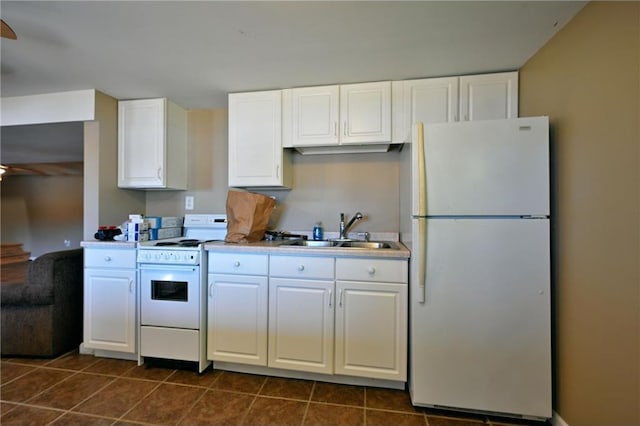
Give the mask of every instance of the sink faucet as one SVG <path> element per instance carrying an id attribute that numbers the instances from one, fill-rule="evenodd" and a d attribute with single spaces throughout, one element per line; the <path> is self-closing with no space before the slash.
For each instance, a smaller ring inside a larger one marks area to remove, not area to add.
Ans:
<path id="1" fill-rule="evenodd" d="M 344 213 L 340 213 L 339 236 L 339 240 L 347 239 L 348 233 L 350 229 L 354 224 L 355 222 L 363 219 L 363 216 L 361 212 L 354 213 L 354 215 L 346 225 L 344 221 L 345 217 Z"/>

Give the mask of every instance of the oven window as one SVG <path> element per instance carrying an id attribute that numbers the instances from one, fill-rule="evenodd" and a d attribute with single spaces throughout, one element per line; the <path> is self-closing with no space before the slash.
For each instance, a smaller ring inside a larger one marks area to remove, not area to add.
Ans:
<path id="1" fill-rule="evenodd" d="M 188 283 L 179 281 L 169 281 L 151 280 L 151 296 L 152 300 L 178 301 L 187 302 L 188 300 Z"/>

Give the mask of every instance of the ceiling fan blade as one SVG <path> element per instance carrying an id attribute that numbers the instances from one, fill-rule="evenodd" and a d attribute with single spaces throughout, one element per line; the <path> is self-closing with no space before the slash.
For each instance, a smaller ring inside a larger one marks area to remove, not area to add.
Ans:
<path id="1" fill-rule="evenodd" d="M 16 34 L 11 27 L 7 24 L 6 24 L 4 20 L 0 20 L 1 27 L 0 28 L 0 37 L 16 40 L 17 38 Z"/>

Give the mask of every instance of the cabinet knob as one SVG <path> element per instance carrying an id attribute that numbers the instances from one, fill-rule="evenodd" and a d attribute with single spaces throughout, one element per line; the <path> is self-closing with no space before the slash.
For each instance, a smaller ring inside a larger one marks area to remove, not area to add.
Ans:
<path id="1" fill-rule="evenodd" d="M 304 265 L 299 265 L 297 269 L 299 270 L 297 271 L 304 271 L 305 268 Z"/>
<path id="2" fill-rule="evenodd" d="M 113 259 L 109 256 L 105 256 L 104 259 L 107 263 L 108 262 L 112 260 Z"/>
<path id="3" fill-rule="evenodd" d="M 368 269 L 369 276 L 370 275 L 374 275 L 376 271 L 375 267 L 371 266 Z"/>
<path id="4" fill-rule="evenodd" d="M 235 261 L 234 264 L 235 267 L 239 267 L 240 265 L 240 261 Z"/>

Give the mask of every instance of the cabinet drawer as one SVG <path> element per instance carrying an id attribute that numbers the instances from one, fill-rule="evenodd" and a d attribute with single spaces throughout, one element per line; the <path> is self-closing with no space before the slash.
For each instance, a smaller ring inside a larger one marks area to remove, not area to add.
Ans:
<path id="1" fill-rule="evenodd" d="M 84 248 L 84 259 L 85 267 L 104 268 L 127 268 L 136 269 L 136 249 L 100 249 L 94 248 L 90 249 Z"/>
<path id="2" fill-rule="evenodd" d="M 325 258 L 321 257 L 289 256 L 278 256 L 272 255 L 270 258 L 270 276 L 278 277 L 301 278 L 324 279 L 334 280 L 334 257 L 329 257 Z"/>
<path id="3" fill-rule="evenodd" d="M 403 260 L 394 260 L 374 258 L 360 259 L 350 259 L 338 258 L 336 261 L 336 280 L 366 281 L 408 283 L 408 262 Z"/>
<path id="4" fill-rule="evenodd" d="M 256 254 L 221 253 L 209 253 L 208 271 L 212 273 L 237 274 L 254 275 L 267 275 L 268 271 L 268 255 Z"/>

